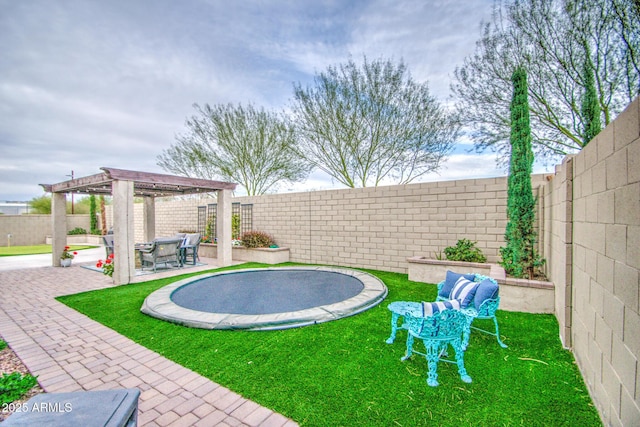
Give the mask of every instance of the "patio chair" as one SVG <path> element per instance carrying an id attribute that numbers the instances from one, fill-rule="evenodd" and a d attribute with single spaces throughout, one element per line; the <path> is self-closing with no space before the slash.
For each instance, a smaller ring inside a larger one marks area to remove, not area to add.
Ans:
<path id="1" fill-rule="evenodd" d="M 498 322 L 496 316 L 496 312 L 499 306 L 500 299 L 499 294 L 499 287 L 496 281 L 492 278 L 483 275 L 475 274 L 460 274 L 448 271 L 446 279 L 438 284 L 438 296 L 436 301 L 444 301 L 452 298 L 453 287 L 462 279 L 468 280 L 478 284 L 475 290 L 471 295 L 467 295 L 467 306 L 463 300 L 462 307 L 463 311 L 469 316 L 469 324 L 465 331 L 463 346 L 466 350 L 469 341 L 471 329 L 473 329 L 495 336 L 499 344 L 503 348 L 507 348 L 507 345 L 503 343 L 500 336 Z M 492 319 L 495 325 L 495 332 L 473 327 L 472 322 L 476 319 Z"/>
<path id="2" fill-rule="evenodd" d="M 107 258 L 114 253 L 114 238 L 113 234 L 107 234 L 109 235 L 102 236 L 102 238 L 105 248 L 106 252 L 106 256 Z"/>
<path id="3" fill-rule="evenodd" d="M 200 233 L 191 233 L 185 235 L 183 242 L 180 248 L 181 250 L 182 262 L 183 266 L 187 261 L 189 257 L 191 257 L 193 266 L 195 265 L 197 260 L 199 260 L 198 251 L 201 240 L 201 236 Z"/>
<path id="4" fill-rule="evenodd" d="M 181 265 L 181 260 L 179 254 L 179 250 L 182 240 L 174 238 L 157 238 L 148 245 L 138 246 L 138 249 L 140 253 L 141 267 L 143 270 L 148 265 L 153 267 L 154 273 L 157 269 L 158 264 L 164 264 L 166 265 L 173 264 L 178 267 Z"/>
<path id="5" fill-rule="evenodd" d="M 458 299 L 444 302 L 422 303 L 423 314 L 419 316 L 406 312 L 404 318 L 408 334 L 406 344 L 406 354 L 401 360 L 407 360 L 414 353 L 425 356 L 428 366 L 427 385 L 434 387 L 439 385 L 437 378 L 437 367 L 439 362 L 456 363 L 461 380 L 466 383 L 473 382 L 464 365 L 463 335 L 468 323 L 467 315 L 459 309 L 460 305 Z M 414 350 L 414 342 L 416 338 L 423 342 L 425 349 L 425 354 Z M 449 344 L 453 347 L 455 354 L 455 361 L 442 358 L 446 355 Z"/>

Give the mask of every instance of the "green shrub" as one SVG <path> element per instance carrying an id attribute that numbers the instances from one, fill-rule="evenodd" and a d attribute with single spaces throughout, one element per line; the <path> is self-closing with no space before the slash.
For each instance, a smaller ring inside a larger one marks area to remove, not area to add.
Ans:
<path id="1" fill-rule="evenodd" d="M 76 227 L 68 232 L 68 235 L 78 235 L 87 234 L 87 231 L 84 229 L 80 227 Z"/>
<path id="2" fill-rule="evenodd" d="M 264 232 L 260 231 L 250 231 L 244 233 L 241 238 L 242 246 L 249 248 L 260 248 L 269 247 L 275 244 L 274 239 L 268 234 Z"/>
<path id="3" fill-rule="evenodd" d="M 6 342 L 0 339 L 0 351 L 4 349 L 8 346 Z"/>
<path id="4" fill-rule="evenodd" d="M 35 377 L 29 374 L 22 375 L 18 371 L 10 374 L 3 374 L 0 378 L 0 406 L 10 403 L 20 398 L 28 391 L 38 383 Z"/>
<path id="5" fill-rule="evenodd" d="M 486 262 L 486 258 L 480 249 L 475 246 L 477 242 L 472 242 L 467 239 L 460 239 L 455 246 L 445 248 L 444 252 L 448 260 L 454 261 L 477 262 L 482 263 Z"/>

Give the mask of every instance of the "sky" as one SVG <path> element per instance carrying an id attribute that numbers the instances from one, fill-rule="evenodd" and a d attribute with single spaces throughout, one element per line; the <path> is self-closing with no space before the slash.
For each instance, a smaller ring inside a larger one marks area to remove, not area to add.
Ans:
<path id="1" fill-rule="evenodd" d="M 52 184 L 76 177 L 101 173 L 100 166 L 165 173 L 157 164 L 157 156 L 170 147 L 177 134 L 186 133 L 185 120 L 195 113 L 193 104 L 251 104 L 273 111 L 286 110 L 293 97 L 293 84 L 310 85 L 315 74 L 353 58 L 358 63 L 365 54 L 368 59 L 403 60 L 416 81 L 425 83 L 442 104 L 453 105 L 449 87 L 455 70 L 474 51 L 482 20 L 489 21 L 493 0 L 242 0 L 122 0 L 0 0 L 0 175 L 0 201 L 27 201 L 44 194 L 40 183 Z M 471 153 L 472 143 L 464 136 L 439 173 L 423 177 L 420 182 L 506 175 L 504 170 L 496 166 L 494 153 Z M 282 186 L 278 192 L 342 188 L 328 176 L 316 170 L 304 183 Z"/>

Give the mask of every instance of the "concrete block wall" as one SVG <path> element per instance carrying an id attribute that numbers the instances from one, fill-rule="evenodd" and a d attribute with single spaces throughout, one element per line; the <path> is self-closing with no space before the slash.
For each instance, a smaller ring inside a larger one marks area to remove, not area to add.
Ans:
<path id="1" fill-rule="evenodd" d="M 640 99 L 636 98 L 618 118 L 608 126 L 574 158 L 573 201 L 572 299 L 573 303 L 571 332 L 572 346 L 577 362 L 605 425 L 640 426 L 640 195 Z M 550 258 L 555 262 L 563 262 L 562 258 L 556 259 L 553 250 Z M 561 233 L 557 233 L 555 239 L 562 243 Z M 556 285 L 561 278 L 552 277 Z M 555 275 L 556 269 L 550 271 Z"/>
<path id="2" fill-rule="evenodd" d="M 156 236 L 170 236 L 182 230 L 196 231 L 198 218 L 197 215 L 197 207 L 206 205 L 208 203 L 215 203 L 215 199 L 195 199 L 191 198 L 183 200 L 171 201 L 160 199 L 156 201 L 155 207 L 156 211 Z M 136 229 L 138 228 L 136 223 Z"/>
<path id="3" fill-rule="evenodd" d="M 545 275 L 555 284 L 555 313 L 560 325 L 560 337 L 563 344 L 566 348 L 571 348 L 572 302 L 572 259 L 573 247 L 572 243 L 573 233 L 573 167 L 574 161 L 572 156 L 568 156 L 560 165 L 556 166 L 555 175 L 548 177 L 548 182 L 539 188 L 539 193 L 541 209 L 539 213 L 540 220 L 543 224 L 540 236 L 541 255 L 546 261 L 544 267 Z"/>
<path id="4" fill-rule="evenodd" d="M 52 222 L 51 215 L 26 214 L 24 215 L 0 215 L 0 246 L 8 246 L 9 243 L 8 234 L 11 234 L 11 246 L 16 246 L 45 244 L 46 237 L 52 235 Z M 89 230 L 90 226 L 90 222 L 89 215 L 67 215 L 67 229 L 70 230 L 79 227 Z"/>
<path id="5" fill-rule="evenodd" d="M 156 199 L 155 204 L 155 215 L 156 237 L 166 237 L 171 236 L 183 230 L 195 231 L 198 225 L 197 210 L 198 206 L 204 206 L 210 203 L 215 203 L 215 199 L 210 197 L 200 199 L 196 198 L 189 198 L 182 200 L 160 199 Z M 134 203 L 134 216 L 135 238 L 135 242 L 144 242 L 143 203 Z M 105 207 L 108 227 L 112 226 L 113 211 L 111 205 Z"/>
<path id="6" fill-rule="evenodd" d="M 410 184 L 406 185 L 265 195 L 253 197 L 235 197 L 233 202 L 253 203 L 253 228 L 272 234 L 279 245 L 289 247 L 292 261 L 353 266 L 407 273 L 407 258 L 418 255 L 431 257 L 463 238 L 478 242 L 478 246 L 492 263 L 500 260 L 499 248 L 504 245 L 504 233 L 506 222 L 507 181 L 505 177 L 494 178 Z M 156 216 L 156 236 L 171 236 L 180 230 L 197 229 L 197 207 L 216 202 L 213 198 L 166 201 L 158 199 L 155 204 Z M 143 241 L 142 203 L 134 205 L 136 241 Z M 545 180 L 545 175 L 532 175 L 532 184 L 537 189 Z M 107 206 L 108 218 L 111 218 L 111 206 Z"/>
<path id="7" fill-rule="evenodd" d="M 407 273 L 407 258 L 417 255 L 433 256 L 464 237 L 476 242 L 491 263 L 499 261 L 499 247 L 504 245 L 504 232 L 506 224 L 506 212 L 507 182 L 506 177 L 468 180 L 435 182 L 371 188 L 322 191 L 235 198 L 236 202 L 253 203 L 254 228 L 273 234 L 278 244 L 291 248 L 291 261 L 352 266 Z M 534 175 L 532 179 L 535 187 L 544 182 L 544 175 Z"/>

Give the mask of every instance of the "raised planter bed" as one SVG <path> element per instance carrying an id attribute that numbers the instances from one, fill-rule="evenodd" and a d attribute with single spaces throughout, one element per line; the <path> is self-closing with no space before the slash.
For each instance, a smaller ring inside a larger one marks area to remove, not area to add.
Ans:
<path id="1" fill-rule="evenodd" d="M 429 259 L 425 257 L 416 256 L 407 259 L 409 266 L 409 280 L 419 282 L 436 284 L 444 280 L 447 270 L 462 273 L 470 273 L 488 276 L 496 280 L 500 286 L 500 309 L 511 311 L 517 311 L 533 313 L 554 313 L 555 307 L 555 288 L 553 282 L 509 278 L 502 267 L 496 264 L 484 263 L 476 263 Z"/>
<path id="2" fill-rule="evenodd" d="M 251 262 L 255 262 L 273 265 L 288 262 L 290 258 L 290 249 L 285 247 L 273 248 L 251 248 L 251 249 L 241 246 L 234 246 L 232 249 L 232 259 L 238 261 Z M 217 245 L 209 243 L 201 243 L 198 252 L 201 257 L 210 258 L 217 258 Z"/>

